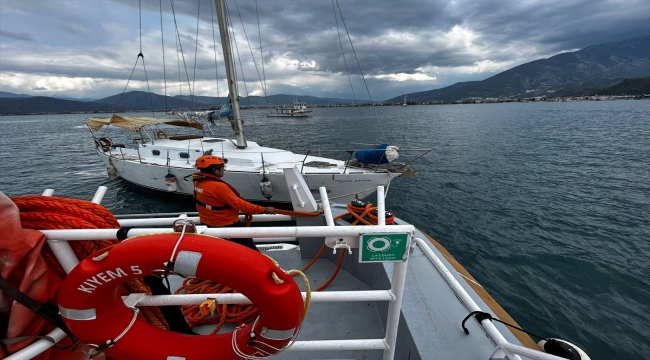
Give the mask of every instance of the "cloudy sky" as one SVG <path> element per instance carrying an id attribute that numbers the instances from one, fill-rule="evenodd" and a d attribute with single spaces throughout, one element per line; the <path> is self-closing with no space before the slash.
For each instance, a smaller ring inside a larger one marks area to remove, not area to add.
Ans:
<path id="1" fill-rule="evenodd" d="M 440 88 L 462 81 L 481 80 L 521 64 L 586 47 L 650 34 L 650 0 L 362 0 L 293 0 L 227 0 L 237 50 L 236 57 L 240 95 L 264 95 L 262 83 L 266 85 L 267 93 L 357 99 L 383 100 L 404 94 Z M 213 0 L 0 0 L 0 90 L 19 94 L 96 99 L 133 90 L 151 91 L 157 94 L 214 96 L 227 94 L 220 43 Z M 144 62 L 136 56 L 141 50 L 144 55 Z"/>

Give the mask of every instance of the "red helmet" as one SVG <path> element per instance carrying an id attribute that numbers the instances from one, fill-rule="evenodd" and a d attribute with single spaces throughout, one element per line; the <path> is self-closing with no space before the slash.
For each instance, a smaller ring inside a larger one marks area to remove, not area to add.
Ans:
<path id="1" fill-rule="evenodd" d="M 227 160 L 224 161 L 223 159 L 217 156 L 211 155 L 204 155 L 199 157 L 196 161 L 195 166 L 197 169 L 203 169 L 207 168 L 212 165 L 221 165 L 226 164 Z"/>

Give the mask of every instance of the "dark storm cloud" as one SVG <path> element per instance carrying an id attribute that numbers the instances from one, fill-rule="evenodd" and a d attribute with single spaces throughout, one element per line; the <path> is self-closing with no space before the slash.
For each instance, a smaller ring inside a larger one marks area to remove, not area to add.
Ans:
<path id="1" fill-rule="evenodd" d="M 237 37 L 237 65 L 241 61 L 249 90 L 260 94 L 258 73 L 266 78 L 270 93 L 286 92 L 317 96 L 352 97 L 347 72 L 356 86 L 361 83 L 358 74 L 363 73 L 368 83 L 377 86 L 372 97 L 384 99 L 402 94 L 447 86 L 459 81 L 480 80 L 523 63 L 590 46 L 650 34 L 650 3 L 646 0 L 609 1 L 580 0 L 508 1 L 371 0 L 307 1 L 229 1 L 228 6 L 232 27 Z M 218 63 L 222 66 L 220 40 L 212 38 L 214 3 L 208 0 L 193 0 L 173 0 L 173 12 L 170 0 L 113 0 L 101 1 L 61 0 L 54 2 L 31 0 L 3 0 L 0 25 L 2 59 L 0 75 L 33 73 L 86 78 L 97 83 L 95 92 L 108 81 L 113 85 L 103 92 L 112 91 L 120 81 L 124 84 L 133 70 L 132 85 L 146 87 L 143 65 L 134 68 L 137 53 L 142 49 L 145 56 L 148 81 L 156 82 L 159 91 L 164 77 L 170 82 L 194 82 L 198 91 L 214 91 L 214 42 L 217 41 Z M 166 60 L 163 65 L 160 33 L 160 7 L 162 3 Z M 176 17 L 180 42 L 176 42 L 172 15 Z M 183 56 L 176 53 L 177 46 L 183 46 Z M 264 63 L 260 58 L 260 45 L 264 51 Z M 19 46 L 18 40 L 35 46 Z M 48 63 L 38 58 L 52 59 Z M 220 79 L 225 74 L 220 67 Z"/>
<path id="2" fill-rule="evenodd" d="M 0 30 L 0 37 L 5 37 L 16 40 L 23 41 L 34 41 L 30 33 L 14 33 L 10 31 L 4 30 Z"/>

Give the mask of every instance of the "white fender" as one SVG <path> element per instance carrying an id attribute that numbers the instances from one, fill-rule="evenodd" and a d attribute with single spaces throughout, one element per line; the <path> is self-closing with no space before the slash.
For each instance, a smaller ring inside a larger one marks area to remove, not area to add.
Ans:
<path id="1" fill-rule="evenodd" d="M 555 338 L 551 338 L 547 340 L 553 340 L 557 342 L 565 345 L 564 348 L 568 347 L 569 351 L 572 351 L 573 355 L 569 360 L 590 360 L 590 358 L 584 351 L 574 344 L 564 340 Z M 561 355 L 551 350 L 557 346 L 550 347 L 551 343 L 544 340 L 539 340 L 538 344 L 542 350 L 547 353 L 559 356 Z"/>
<path id="2" fill-rule="evenodd" d="M 168 173 L 165 177 L 165 179 L 166 191 L 171 192 L 176 192 L 177 190 L 177 184 L 176 177 L 170 173 Z"/>
<path id="3" fill-rule="evenodd" d="M 118 174 L 116 169 L 114 165 L 111 164 L 106 168 L 108 176 L 110 180 L 115 180 L 118 178 Z"/>

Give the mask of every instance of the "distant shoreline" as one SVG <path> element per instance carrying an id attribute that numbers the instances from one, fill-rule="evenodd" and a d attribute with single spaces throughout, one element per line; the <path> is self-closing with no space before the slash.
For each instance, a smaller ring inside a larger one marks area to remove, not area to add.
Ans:
<path id="1" fill-rule="evenodd" d="M 460 100 L 452 102 L 445 101 L 427 102 L 408 102 L 408 106 L 448 105 L 484 104 L 505 103 L 527 103 L 552 102 L 600 101 L 629 100 L 650 100 L 650 94 L 646 95 L 614 95 L 592 96 L 579 97 L 553 98 L 536 97 L 527 99 L 493 99 L 473 98 Z M 127 113 L 166 112 L 166 109 L 155 109 L 153 110 L 124 110 L 116 111 L 112 110 L 100 111 L 83 111 L 61 112 L 38 112 L 28 113 L 0 114 L 0 116 L 52 115 L 75 114 L 104 114 L 111 113 L 118 114 Z M 379 103 L 372 105 L 368 103 L 356 104 L 327 105 L 308 105 L 308 108 L 356 107 L 381 106 L 402 106 L 402 104 L 393 103 L 389 104 Z M 218 111 L 218 109 L 212 108 L 195 108 L 187 111 Z M 242 106 L 241 109 L 267 109 L 269 108 L 260 106 L 254 107 Z"/>

